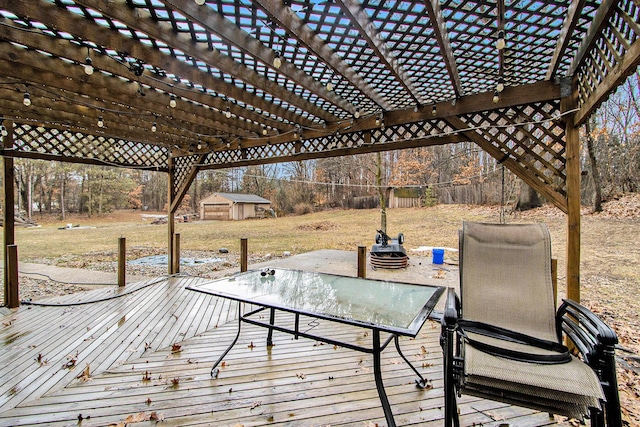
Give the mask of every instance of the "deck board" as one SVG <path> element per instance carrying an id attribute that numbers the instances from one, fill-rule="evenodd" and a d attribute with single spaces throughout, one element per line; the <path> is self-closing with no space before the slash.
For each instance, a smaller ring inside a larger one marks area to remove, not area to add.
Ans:
<path id="1" fill-rule="evenodd" d="M 265 346 L 266 332 L 263 328 L 244 324 L 237 344 L 227 356 L 217 379 L 210 378 L 211 365 L 236 335 L 237 303 L 183 289 L 205 279 L 179 277 L 128 285 L 126 290 L 99 290 L 48 300 L 52 305 L 111 298 L 105 301 L 70 307 L 22 307 L 4 316 L 3 323 L 12 321 L 0 330 L 0 426 L 47 425 L 77 425 L 81 415 L 83 427 L 125 424 L 129 416 L 149 417 L 152 411 L 165 420 L 161 425 L 226 426 L 244 425 L 295 426 L 386 425 L 375 386 L 371 355 L 276 332 L 272 349 Z M 401 338 L 403 352 L 430 382 L 432 389 L 420 390 L 414 386 L 415 375 L 399 356 L 392 344 L 382 355 L 382 371 L 385 385 L 398 425 L 440 426 L 443 420 L 442 358 L 439 346 L 439 325 L 429 320 L 415 339 Z M 555 423 L 547 414 L 466 396 L 460 403 L 462 425 L 510 423 L 525 426 L 542 426 Z M 369 345 L 371 338 L 360 329 L 324 321 L 314 322 L 302 316 L 300 329 L 313 328 L 313 333 L 327 334 L 344 341 Z M 76 368 L 62 369 L 68 355 L 77 357 Z M 92 375 L 86 381 L 78 377 L 88 362 Z M 42 367 L 34 361 L 39 353 L 51 359 Z M 278 314 L 279 320 L 292 321 L 292 314 Z M 151 421 L 128 424 L 138 426 L 155 425 Z M 171 344 L 180 344 L 180 351 L 172 351 Z M 129 294 L 112 298 L 123 291 Z"/>

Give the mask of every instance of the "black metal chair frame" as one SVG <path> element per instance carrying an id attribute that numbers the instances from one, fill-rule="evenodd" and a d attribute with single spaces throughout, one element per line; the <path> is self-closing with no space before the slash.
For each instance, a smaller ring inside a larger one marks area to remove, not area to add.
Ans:
<path id="1" fill-rule="evenodd" d="M 556 329 L 559 343 L 565 336 L 571 342 L 583 361 L 591 367 L 599 378 L 606 400 L 602 404 L 604 411 L 597 408 L 590 408 L 591 427 L 608 426 L 613 427 L 622 425 L 615 362 L 615 346 L 618 341 L 616 333 L 598 317 L 587 308 L 573 301 L 565 299 L 556 314 Z M 451 287 L 448 291 L 445 309 L 442 319 L 441 345 L 443 349 L 444 365 L 445 411 L 445 426 L 460 426 L 457 408 L 457 399 L 462 393 L 464 369 L 464 359 L 461 355 L 462 349 L 461 337 L 458 331 L 458 321 L 461 317 L 461 302 Z M 542 409 L 533 402 L 529 404 L 523 401 L 521 406 Z M 500 400 L 495 396 L 487 395 L 486 398 Z M 476 390 L 473 395 L 479 395 Z"/>

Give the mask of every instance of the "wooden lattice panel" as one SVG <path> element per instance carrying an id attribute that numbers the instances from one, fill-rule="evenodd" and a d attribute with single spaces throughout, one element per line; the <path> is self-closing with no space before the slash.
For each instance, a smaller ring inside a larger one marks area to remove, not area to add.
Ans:
<path id="1" fill-rule="evenodd" d="M 501 110 L 467 115 L 459 118 L 469 126 L 467 127 L 480 135 L 502 153 L 503 158 L 495 158 L 500 162 L 508 158 L 514 159 L 518 164 L 539 180 L 566 198 L 566 166 L 564 137 L 565 133 L 564 126 L 559 117 L 559 102 L 518 106 Z"/>
<path id="2" fill-rule="evenodd" d="M 454 133 L 454 129 L 441 119 L 436 119 L 427 121 L 389 126 L 382 125 L 370 132 L 370 138 L 365 137 L 365 132 L 338 132 L 320 137 L 279 144 L 271 144 L 252 147 L 213 152 L 207 155 L 203 163 L 203 168 L 212 168 L 231 167 L 249 164 L 257 164 L 268 159 L 272 161 L 288 161 L 300 154 L 306 154 L 309 158 L 322 157 L 332 150 L 349 149 L 360 149 L 360 153 L 368 151 L 380 151 L 380 147 L 389 146 L 385 150 L 401 149 L 406 141 L 422 141 L 420 145 L 427 145 L 430 138 L 442 137 Z"/>
<path id="3" fill-rule="evenodd" d="M 93 135 L 56 128 L 47 128 L 25 124 L 15 124 L 14 129 L 14 140 L 12 150 L 52 160 L 81 163 L 88 162 L 116 166 L 152 169 L 162 171 L 167 171 L 168 150 L 160 146 L 97 135 Z"/>
<path id="4" fill-rule="evenodd" d="M 200 157 L 199 155 L 189 155 L 187 156 L 173 157 L 174 166 L 173 177 L 173 185 L 171 189 L 172 193 L 173 199 L 177 196 L 179 192 L 188 180 L 193 168 L 198 167 L 198 161 Z"/>
<path id="5" fill-rule="evenodd" d="M 640 42 L 640 6 L 633 2 L 621 2 L 618 8 L 614 8 L 605 28 L 600 32 L 593 45 L 586 55 L 581 67 L 576 72 L 578 83 L 578 98 L 580 104 L 584 104 L 610 74 L 616 66 L 620 65 L 625 55 L 632 47 Z M 638 46 L 635 47 L 637 53 Z"/>

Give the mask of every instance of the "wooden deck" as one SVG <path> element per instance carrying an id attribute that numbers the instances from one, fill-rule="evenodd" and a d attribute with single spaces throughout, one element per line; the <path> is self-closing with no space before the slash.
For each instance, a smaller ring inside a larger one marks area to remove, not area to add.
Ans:
<path id="1" fill-rule="evenodd" d="M 266 330 L 244 324 L 239 341 L 226 358 L 218 378 L 210 378 L 210 366 L 236 335 L 236 303 L 183 289 L 204 279 L 182 277 L 156 279 L 129 285 L 123 290 L 110 288 L 46 300 L 51 306 L 23 306 L 2 316 L 0 331 L 0 426 L 44 425 L 90 426 L 125 425 L 133 426 L 162 425 L 259 426 L 376 426 L 386 425 L 374 383 L 371 357 L 365 354 L 279 333 L 274 334 L 274 348 L 265 347 Z M 422 391 L 414 386 L 414 374 L 391 346 L 382 354 L 383 376 L 397 425 L 441 426 L 443 422 L 442 360 L 438 342 L 439 324 L 429 321 L 415 340 L 403 339 L 401 343 L 406 355 L 431 383 L 432 389 Z M 462 424 L 537 426 L 555 424 L 546 414 L 480 399 L 464 398 L 461 405 Z M 301 324 L 319 331 L 330 328 L 332 337 L 366 343 L 370 340 L 359 329 L 309 319 Z"/>

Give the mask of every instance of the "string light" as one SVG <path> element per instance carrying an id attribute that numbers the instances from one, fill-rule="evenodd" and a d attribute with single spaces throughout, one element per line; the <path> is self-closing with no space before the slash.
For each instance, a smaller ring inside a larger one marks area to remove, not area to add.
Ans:
<path id="1" fill-rule="evenodd" d="M 31 105 L 31 100 L 30 95 L 28 91 L 25 91 L 23 99 L 23 105 L 28 107 L 29 106 Z"/>
<path id="2" fill-rule="evenodd" d="M 262 135 L 266 136 L 268 133 L 267 128 L 263 126 L 262 131 Z"/>
<path id="3" fill-rule="evenodd" d="M 498 37 L 496 43 L 496 48 L 499 50 L 501 50 L 505 48 L 506 44 L 504 31 L 502 30 L 501 29 L 498 33 Z"/>
<path id="4" fill-rule="evenodd" d="M 434 116 L 434 118 L 437 114 L 437 110 L 435 104 L 432 109 L 432 116 Z"/>
<path id="5" fill-rule="evenodd" d="M 200 6 L 204 5 L 206 0 L 195 0 L 195 3 Z"/>
<path id="6" fill-rule="evenodd" d="M 199 140 L 197 145 L 197 149 L 200 150 L 202 149 L 202 144 L 200 140 Z"/>
<path id="7" fill-rule="evenodd" d="M 334 90 L 334 86 L 332 82 L 328 82 L 326 86 L 327 91 L 331 92 L 332 91 Z"/>
<path id="8" fill-rule="evenodd" d="M 104 124 L 103 116 L 99 116 L 97 124 L 98 127 L 101 128 L 105 125 Z"/>
<path id="9" fill-rule="evenodd" d="M 279 69 L 280 68 L 282 64 L 282 60 L 280 54 L 280 52 L 275 52 L 275 56 L 273 62 L 273 66 L 277 69 Z"/>
<path id="10" fill-rule="evenodd" d="M 8 132 L 3 123 L 1 126 L 0 124 L 0 132 L 2 136 L 3 137 L 4 137 L 8 136 Z"/>
<path id="11" fill-rule="evenodd" d="M 504 81 L 502 78 L 503 77 L 500 77 L 496 86 L 496 92 L 501 93 L 504 89 L 505 88 Z"/>
<path id="12" fill-rule="evenodd" d="M 152 132 L 156 132 L 157 130 L 157 123 L 154 121 L 152 125 L 151 130 Z"/>
<path id="13" fill-rule="evenodd" d="M 230 108 L 231 107 L 227 106 L 225 114 L 225 117 L 228 119 L 230 119 L 232 116 L 230 109 Z"/>
<path id="14" fill-rule="evenodd" d="M 85 64 L 83 65 L 85 74 L 89 76 L 91 76 L 94 72 L 94 67 L 93 67 L 91 58 L 88 55 L 85 60 Z"/>
<path id="15" fill-rule="evenodd" d="M 175 94 L 171 93 L 170 96 L 169 106 L 172 108 L 175 108 L 177 105 L 176 97 Z"/>
<path id="16" fill-rule="evenodd" d="M 356 119 L 360 118 L 360 111 L 358 107 L 356 107 L 356 110 L 354 114 L 354 118 Z"/>
<path id="17" fill-rule="evenodd" d="M 499 94 L 497 91 L 495 93 L 494 91 L 493 102 L 495 104 L 496 104 L 500 101 Z"/>

